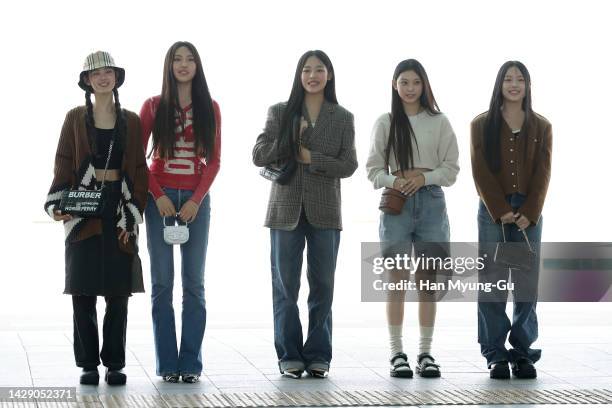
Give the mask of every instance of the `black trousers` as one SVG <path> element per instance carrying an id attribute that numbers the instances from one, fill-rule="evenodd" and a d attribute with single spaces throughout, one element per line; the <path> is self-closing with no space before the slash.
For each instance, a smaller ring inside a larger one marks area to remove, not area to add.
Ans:
<path id="1" fill-rule="evenodd" d="M 128 296 L 105 296 L 106 307 L 103 325 L 103 346 L 99 355 L 99 342 L 96 306 L 97 296 L 79 296 L 75 295 L 71 297 L 73 302 L 74 342 L 74 351 L 76 366 L 94 370 L 100 363 L 100 357 L 104 366 L 115 371 L 125 367 L 125 355 Z"/>

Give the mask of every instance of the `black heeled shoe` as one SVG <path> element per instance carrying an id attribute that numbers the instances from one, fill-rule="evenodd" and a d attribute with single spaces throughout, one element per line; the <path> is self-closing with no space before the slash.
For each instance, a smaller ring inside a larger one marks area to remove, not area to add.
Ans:
<path id="1" fill-rule="evenodd" d="M 99 374 L 97 368 L 83 368 L 82 372 L 80 376 L 80 384 L 85 385 L 98 385 L 99 381 Z"/>
<path id="2" fill-rule="evenodd" d="M 127 377 L 125 373 L 124 374 L 122 370 L 111 370 L 107 368 L 106 370 L 105 379 L 108 385 L 125 385 L 127 380 Z"/>

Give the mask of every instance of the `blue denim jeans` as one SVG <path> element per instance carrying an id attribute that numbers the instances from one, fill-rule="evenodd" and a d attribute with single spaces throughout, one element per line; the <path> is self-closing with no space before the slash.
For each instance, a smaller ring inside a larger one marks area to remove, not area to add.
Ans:
<path id="1" fill-rule="evenodd" d="M 173 297 L 174 269 L 173 246 L 166 243 L 163 238 L 164 219 L 160 215 L 153 198 L 149 197 L 145 212 L 148 251 L 150 256 L 152 292 L 152 314 L 156 355 L 156 373 L 161 376 L 173 373 L 200 374 L 202 370 L 202 355 L 201 350 L 206 321 L 206 312 L 204 292 L 204 275 L 210 218 L 210 193 L 203 200 L 194 221 L 189 224 L 189 240 L 180 246 L 181 256 L 181 273 L 183 294 L 182 301 L 182 324 L 180 349 L 177 350 L 177 345 Z M 164 188 L 165 193 L 173 203 L 177 211 L 192 196 L 192 191 Z M 168 218 L 166 222 L 170 225 L 172 220 Z"/>
<path id="2" fill-rule="evenodd" d="M 486 358 L 488 367 L 497 362 L 504 361 L 514 362 L 525 357 L 535 363 L 541 356 L 541 350 L 530 348 L 538 336 L 538 324 L 536 312 L 537 296 L 537 283 L 539 275 L 540 247 L 543 218 L 539 220 L 538 224 L 529 226 L 525 231 L 536 256 L 531 271 L 521 271 L 494 264 L 494 253 L 498 242 L 503 242 L 502 225 L 492 220 L 483 202 L 481 200 L 478 213 L 479 247 L 479 256 L 484 258 L 485 267 L 479 272 L 479 282 L 496 282 L 501 279 L 508 280 L 510 274 L 515 285 L 514 296 L 521 301 L 514 301 L 512 323 L 505 313 L 508 291 L 493 289 L 488 293 L 480 291 L 478 298 L 478 341 L 481 347 L 481 353 Z M 506 242 L 525 242 L 524 236 L 515 224 L 505 224 Z M 523 204 L 525 196 L 516 193 L 506 198 L 515 210 Z M 507 337 L 512 348 L 508 350 L 505 346 Z"/>
<path id="3" fill-rule="evenodd" d="M 321 229 L 311 226 L 303 213 L 296 228 L 290 231 L 271 229 L 271 266 L 273 291 L 274 341 L 281 372 L 288 368 L 323 368 L 328 369 L 332 356 L 332 305 L 335 269 L 341 231 L 334 229 Z M 307 275 L 310 291 L 308 297 L 309 320 L 307 339 L 303 344 L 302 330 L 297 303 L 299 291 L 304 247 L 307 241 L 308 246 L 307 253 Z"/>

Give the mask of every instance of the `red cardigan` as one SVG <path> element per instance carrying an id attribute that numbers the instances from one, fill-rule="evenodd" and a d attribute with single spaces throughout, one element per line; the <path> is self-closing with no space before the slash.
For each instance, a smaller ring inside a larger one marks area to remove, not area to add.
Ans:
<path id="1" fill-rule="evenodd" d="M 218 104 L 213 100 L 213 105 L 216 124 L 215 145 L 214 154 L 209 162 L 195 154 L 192 124 L 192 112 L 191 105 L 184 108 L 181 113 L 184 117 L 185 128 L 182 133 L 178 125 L 176 129 L 176 140 L 174 150 L 174 158 L 166 160 L 159 157 L 157 152 L 153 152 L 153 159 L 150 167 L 149 190 L 156 199 L 164 195 L 163 187 L 177 189 L 192 190 L 193 194 L 190 199 L 199 205 L 209 190 L 220 168 L 221 134 L 221 117 Z M 161 96 L 155 96 L 146 100 L 141 109 L 140 115 L 142 127 L 142 142 L 146 153 L 148 144 L 155 121 L 156 112 Z"/>

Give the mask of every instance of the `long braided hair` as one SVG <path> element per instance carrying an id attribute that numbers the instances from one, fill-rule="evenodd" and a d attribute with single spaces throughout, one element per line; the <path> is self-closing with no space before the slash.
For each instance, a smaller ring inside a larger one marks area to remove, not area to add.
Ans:
<path id="1" fill-rule="evenodd" d="M 125 141 L 127 133 L 127 122 L 119 100 L 119 96 L 117 88 L 115 87 L 112 92 L 113 92 L 116 117 L 115 127 L 116 131 L 115 136 L 115 142 L 120 149 L 125 149 Z M 87 134 L 92 153 L 97 151 L 97 146 L 95 134 L 95 121 L 93 111 L 93 104 L 91 100 L 92 89 L 89 85 L 85 93 L 86 106 L 87 110 L 85 115 Z"/>

